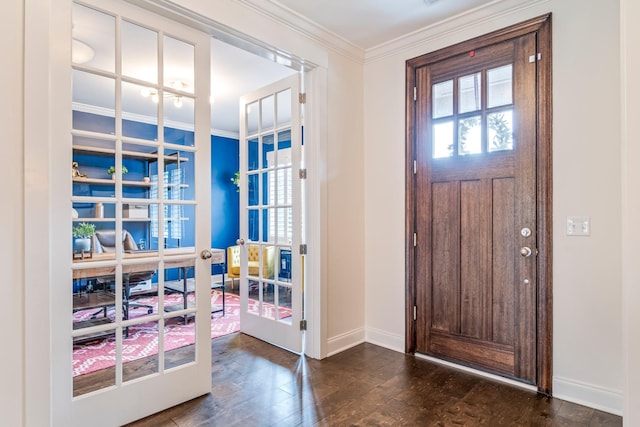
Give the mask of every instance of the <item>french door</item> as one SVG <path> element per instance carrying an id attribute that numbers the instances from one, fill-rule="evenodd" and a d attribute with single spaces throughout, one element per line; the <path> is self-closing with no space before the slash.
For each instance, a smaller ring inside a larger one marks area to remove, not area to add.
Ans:
<path id="1" fill-rule="evenodd" d="M 240 222 L 241 272 L 240 285 L 241 307 L 241 331 L 299 354 L 302 350 L 302 333 L 301 329 L 304 274 L 302 257 L 300 253 L 303 191 L 299 172 L 302 165 L 302 152 L 300 106 L 300 77 L 296 74 L 245 96 L 240 99 L 240 157 L 241 161 L 240 194 Z"/>
<path id="2" fill-rule="evenodd" d="M 414 138 L 410 196 L 413 207 L 410 236 L 414 285 L 409 294 L 413 350 L 521 380 L 548 389 L 542 371 L 549 368 L 543 361 L 549 350 L 543 338 L 547 332 L 544 326 L 550 303 L 546 298 L 545 266 L 548 254 L 545 206 L 550 200 L 545 189 L 547 165 L 544 154 L 548 148 L 540 128 L 539 115 L 546 107 L 541 106 L 546 66 L 538 63 L 550 60 L 538 22 L 533 22 L 498 40 L 488 37 L 484 41 L 466 42 L 467 49 L 454 47 L 450 51 L 408 61 L 408 71 L 415 93 L 409 101 L 410 123 Z"/>
<path id="3" fill-rule="evenodd" d="M 74 3 L 70 12 L 71 78 L 72 105 L 57 106 L 71 112 L 69 139 L 60 141 L 59 150 L 68 150 L 72 174 L 63 188 L 51 188 L 52 196 L 67 199 L 68 221 L 63 239 L 56 241 L 53 256 L 58 265 L 68 265 L 67 275 L 56 278 L 56 299 L 63 303 L 53 309 L 53 340 L 66 345 L 53 355 L 55 425 L 122 425 L 210 391 L 210 337 L 211 290 L 210 281 L 210 139 L 209 70 L 210 42 L 208 36 L 118 0 L 91 0 Z M 183 286 L 185 293 L 171 294 L 177 284 Z M 77 238 L 87 237 L 86 247 Z"/>

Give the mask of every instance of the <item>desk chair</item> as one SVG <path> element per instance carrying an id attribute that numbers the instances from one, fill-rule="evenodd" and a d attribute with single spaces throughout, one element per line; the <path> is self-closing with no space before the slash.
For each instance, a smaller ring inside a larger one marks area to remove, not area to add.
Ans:
<path id="1" fill-rule="evenodd" d="M 123 318 L 128 320 L 129 308 L 147 308 L 147 314 L 153 314 L 153 306 L 145 304 L 131 302 L 130 297 L 130 288 L 140 283 L 151 279 L 155 273 L 155 270 L 125 274 L 123 277 Z M 115 230 L 100 230 L 95 232 L 93 240 L 94 253 L 102 253 L 115 252 L 116 240 L 116 234 Z M 132 236 L 127 230 L 123 230 L 120 238 L 122 242 L 122 247 L 124 251 L 135 251 L 139 249 Z M 104 276 L 96 278 L 97 283 L 107 285 L 115 282 L 115 276 Z"/>

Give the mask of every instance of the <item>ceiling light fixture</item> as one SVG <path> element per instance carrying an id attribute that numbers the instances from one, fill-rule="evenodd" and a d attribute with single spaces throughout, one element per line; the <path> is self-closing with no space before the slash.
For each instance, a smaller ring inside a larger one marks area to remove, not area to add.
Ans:
<path id="1" fill-rule="evenodd" d="M 150 97 L 153 102 L 157 104 L 159 101 L 159 95 L 157 89 L 148 88 L 144 87 L 146 88 L 142 88 L 140 92 L 142 96 L 146 98 Z M 183 99 L 182 95 L 172 94 L 173 93 L 164 92 L 165 98 L 173 98 L 173 105 L 177 108 L 181 108 L 183 105 Z M 177 90 L 183 90 L 188 87 L 188 83 L 180 81 L 173 81 L 168 84 L 169 88 L 170 87 Z"/>
<path id="2" fill-rule="evenodd" d="M 86 63 L 90 61 L 94 58 L 95 54 L 95 50 L 87 44 L 81 41 L 76 39 L 72 39 L 72 62 L 77 64 L 81 64 Z"/>

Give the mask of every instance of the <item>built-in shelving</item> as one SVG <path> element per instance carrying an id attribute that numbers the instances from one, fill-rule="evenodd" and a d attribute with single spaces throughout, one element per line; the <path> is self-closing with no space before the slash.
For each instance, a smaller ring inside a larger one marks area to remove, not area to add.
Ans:
<path id="1" fill-rule="evenodd" d="M 74 145 L 73 150 L 78 153 L 93 155 L 109 156 L 110 157 L 115 156 L 116 150 L 112 148 L 96 147 L 79 145 Z M 152 161 L 157 161 L 159 157 L 157 153 L 152 152 L 148 153 L 136 151 L 122 150 L 122 156 L 126 158 L 134 158 Z M 189 160 L 187 157 L 178 157 L 174 155 L 165 155 L 164 157 L 165 163 L 170 163 L 178 161 L 185 162 Z"/>
<path id="2" fill-rule="evenodd" d="M 85 177 L 77 177 L 73 178 L 73 183 L 81 183 L 86 184 L 111 186 L 115 185 L 115 180 L 113 179 L 89 178 Z M 151 182 L 123 180 L 122 183 L 123 186 L 151 188 Z"/>

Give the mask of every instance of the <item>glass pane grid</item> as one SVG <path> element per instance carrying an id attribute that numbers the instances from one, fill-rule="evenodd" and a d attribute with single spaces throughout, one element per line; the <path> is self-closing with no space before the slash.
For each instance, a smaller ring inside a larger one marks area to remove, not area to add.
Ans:
<path id="1" fill-rule="evenodd" d="M 512 150 L 514 145 L 513 136 L 513 110 L 512 106 L 513 98 L 512 63 L 486 71 L 486 84 L 483 79 L 482 71 L 432 85 L 432 119 L 438 119 L 432 121 L 432 157 L 435 159 Z M 454 99 L 453 87 L 454 81 L 457 88 L 457 94 Z M 486 106 L 482 94 L 486 92 Z M 457 113 L 453 114 L 454 106 Z"/>

